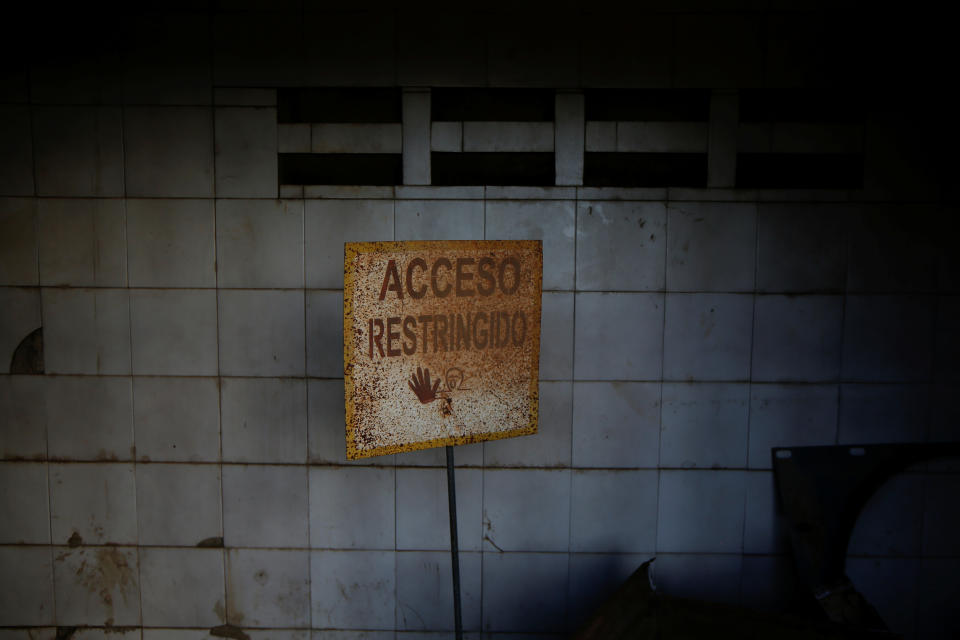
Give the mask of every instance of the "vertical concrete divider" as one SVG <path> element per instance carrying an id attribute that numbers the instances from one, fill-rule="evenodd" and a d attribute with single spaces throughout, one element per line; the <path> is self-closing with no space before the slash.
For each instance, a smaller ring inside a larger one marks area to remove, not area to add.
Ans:
<path id="1" fill-rule="evenodd" d="M 737 90 L 713 90 L 711 95 L 708 152 L 708 187 L 734 187 L 736 183 L 736 163 L 739 110 L 739 98 Z"/>
<path id="2" fill-rule="evenodd" d="M 584 133 L 585 121 L 584 96 L 579 92 L 560 91 L 555 96 L 555 185 L 583 185 L 584 151 L 585 138 Z"/>
<path id="3" fill-rule="evenodd" d="M 430 90 L 426 88 L 403 89 L 402 100 L 402 127 L 403 183 L 407 185 L 431 185 L 431 144 L 430 140 L 431 130 Z"/>

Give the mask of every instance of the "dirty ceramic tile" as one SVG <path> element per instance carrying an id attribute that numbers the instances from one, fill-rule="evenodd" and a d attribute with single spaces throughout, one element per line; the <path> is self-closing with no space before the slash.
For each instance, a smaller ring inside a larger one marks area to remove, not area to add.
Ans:
<path id="1" fill-rule="evenodd" d="M 23 627 L 18 629 L 6 629 L 0 630 L 0 640 L 56 640 L 57 627 Z M 52 602 L 52 592 L 50 596 Z"/>
<path id="2" fill-rule="evenodd" d="M 742 558 L 741 554 L 705 554 L 697 553 L 667 554 L 659 553 L 653 566 L 655 583 L 657 591 L 669 596 L 686 598 L 731 604 L 736 604 L 739 599 L 739 586 L 741 582 Z"/>
<path id="3" fill-rule="evenodd" d="M 570 470 L 483 470 L 483 535 L 485 551 L 569 551 L 570 498 Z"/>
<path id="4" fill-rule="evenodd" d="M 563 91 L 555 94 L 555 116 L 554 143 L 555 151 L 554 162 L 555 184 L 572 187 L 583 183 L 585 121 L 585 99 L 582 93 Z"/>
<path id="5" fill-rule="evenodd" d="M 48 444 L 48 454 L 51 459 L 72 460 L 131 460 L 133 456 L 133 399 L 130 379 L 125 377 L 58 376 L 48 378 L 45 387 L 46 397 Z"/>
<path id="6" fill-rule="evenodd" d="M 660 430 L 660 383 L 606 382 L 575 382 L 573 389 L 573 467 L 600 467 L 655 468 L 658 462 Z"/>
<path id="7" fill-rule="evenodd" d="M 666 238 L 666 208 L 662 203 L 642 202 L 582 202 L 578 204 L 577 229 L 577 290 L 646 291 L 664 289 Z"/>
<path id="8" fill-rule="evenodd" d="M 904 381 L 928 379 L 931 372 L 933 346 L 929 336 L 933 334 L 935 323 L 935 298 L 931 296 L 891 296 L 851 295 L 846 297 L 841 375 L 844 380 L 859 381 Z"/>
<path id="9" fill-rule="evenodd" d="M 398 468 L 396 472 L 396 548 L 408 550 L 441 550 L 450 548 L 448 494 L 444 469 L 430 469 Z M 461 469 L 456 470 L 458 544 L 460 549 L 466 551 L 479 551 L 481 546 L 482 471 L 478 469 Z"/>
<path id="10" fill-rule="evenodd" d="M 50 544 L 47 478 L 47 464 L 38 463 L 6 462 L 0 464 L 0 544 Z"/>
<path id="11" fill-rule="evenodd" d="M 902 472 L 888 478 L 867 500 L 858 515 L 849 537 L 847 552 L 848 556 L 918 556 L 921 552 L 921 540 L 926 531 L 924 524 L 924 475 Z"/>
<path id="12" fill-rule="evenodd" d="M 747 554 L 781 554 L 790 552 L 790 544 L 787 529 L 778 505 L 774 476 L 771 471 L 759 471 L 745 474 L 745 507 L 743 552 Z"/>
<path id="13" fill-rule="evenodd" d="M 135 290 L 130 293 L 133 373 L 140 375 L 216 375 L 218 371 L 217 328 L 217 313 L 216 292 L 207 290 Z"/>
<path id="14" fill-rule="evenodd" d="M 0 137 L 4 142 L 7 151 L 0 160 L 0 195 L 34 195 L 34 169 L 33 146 L 31 132 L 31 107 L 16 105 L 2 105 L 0 109 Z"/>
<path id="15" fill-rule="evenodd" d="M 843 291 L 845 272 L 846 217 L 849 207 L 827 204 L 812 203 L 808 204 L 760 204 L 758 212 L 758 248 L 757 289 L 768 292 L 798 292 Z"/>
<path id="16" fill-rule="evenodd" d="M 691 203 L 674 203 L 668 207 L 668 234 L 666 284 L 668 291 L 716 291 L 727 292 L 752 291 L 755 279 L 756 205 L 732 203 Z"/>
<path id="17" fill-rule="evenodd" d="M 931 410 L 931 398 L 929 386 L 925 384 L 845 384 L 841 386 L 838 432 L 838 443 L 845 444 L 908 442 L 923 442 L 927 440 Z"/>
<path id="18" fill-rule="evenodd" d="M 394 456 L 395 463 L 400 466 L 423 467 L 444 467 L 446 463 L 445 449 L 441 447 L 434 447 L 428 449 L 399 453 Z M 459 466 L 481 466 L 483 459 L 483 442 L 474 444 L 457 446 L 455 450 L 455 464 Z"/>
<path id="19" fill-rule="evenodd" d="M 847 290 L 851 292 L 874 292 L 878 293 L 932 291 L 936 289 L 939 257 L 935 248 L 941 241 L 935 237 L 938 205 L 922 205 L 911 203 L 902 205 L 880 204 L 864 205 L 850 217 L 849 238 L 849 260 L 847 276 Z"/>
<path id="20" fill-rule="evenodd" d="M 57 286 L 125 286 L 127 282 L 126 234 L 126 211 L 124 201 L 115 199 L 58 199 L 38 200 L 39 258 L 40 284 Z"/>
<path id="21" fill-rule="evenodd" d="M 42 196 L 124 196 L 124 154 L 121 117 L 121 109 L 117 107 L 70 106 L 66 107 L 34 107 L 33 122 L 36 158 L 36 174 L 38 194 Z"/>
<path id="22" fill-rule="evenodd" d="M 343 323 L 343 293 L 338 291 L 306 291 L 306 320 L 307 372 L 307 376 L 338 378 L 343 377 Z"/>
<path id="23" fill-rule="evenodd" d="M 344 382 L 341 378 L 333 380 L 308 380 L 308 454 L 310 463 L 330 463 L 342 465 L 377 465 L 392 464 L 394 455 L 380 456 L 352 461 L 346 460 L 345 426 Z"/>
<path id="24" fill-rule="evenodd" d="M 216 285 L 215 221 L 213 201 L 193 199 L 127 199 L 127 213 L 128 255 L 130 285 L 136 287 L 212 287 Z"/>
<path id="25" fill-rule="evenodd" d="M 217 461 L 219 457 L 219 415 L 217 379 L 211 378 L 136 377 L 133 384 L 134 412 L 134 424 L 137 459 L 141 461 Z"/>
<path id="26" fill-rule="evenodd" d="M 212 197 L 214 193 L 213 120 L 210 107 L 125 107 L 124 112 L 124 143 L 127 195 L 131 197 Z"/>
<path id="27" fill-rule="evenodd" d="M 135 544 L 137 540 L 137 524 L 134 468 L 132 464 L 51 464 L 50 469 L 51 528 L 54 544 Z"/>
<path id="28" fill-rule="evenodd" d="M 543 292 L 542 303 L 539 376 L 541 380 L 570 380 L 573 374 L 574 293 Z"/>
<path id="29" fill-rule="evenodd" d="M 403 200 L 395 203 L 395 240 L 479 240 L 484 238 L 484 205 L 483 201 Z"/>
<path id="30" fill-rule="evenodd" d="M 6 625 L 49 625 L 54 623 L 53 594 L 53 573 L 51 565 L 51 550 L 47 547 L 0 547 L 0 574 L 7 576 L 16 576 L 15 580 L 7 579 L 0 582 L 0 616 Z"/>
<path id="31" fill-rule="evenodd" d="M 739 553 L 742 549 L 745 494 L 745 472 L 723 470 L 662 470 L 660 476 L 658 528 L 657 543 L 659 552 Z"/>
<path id="32" fill-rule="evenodd" d="M 764 296 L 756 297 L 756 319 L 754 328 L 752 378 L 761 381 L 801 381 L 810 382 L 836 380 L 840 372 L 841 339 L 843 316 L 843 298 L 839 296 Z"/>
<path id="33" fill-rule="evenodd" d="M 65 289 L 43 288 L 41 295 L 44 324 L 44 362 L 46 372 L 52 373 L 108 375 L 113 374 L 129 374 L 131 370 L 129 292 L 124 289 Z"/>
<path id="34" fill-rule="evenodd" d="M 216 206 L 217 242 L 217 267 L 218 287 L 277 288 L 295 288 L 303 286 L 303 202 L 288 200 L 218 200 Z"/>
<path id="35" fill-rule="evenodd" d="M 312 609 L 312 624 L 313 628 L 370 629 L 395 629 L 396 581 L 395 553 L 391 551 L 315 551 L 310 554 L 310 566 Z"/>
<path id="36" fill-rule="evenodd" d="M 566 627 L 568 568 L 568 554 L 528 553 L 483 553 L 483 627 L 485 631 L 536 632 L 562 632 Z"/>
<path id="37" fill-rule="evenodd" d="M 484 442 L 484 466 L 491 466 L 568 467 L 571 461 L 572 411 L 572 382 L 539 382 L 539 392 L 538 431 L 535 435 Z"/>
<path id="38" fill-rule="evenodd" d="M 307 398 L 305 381 L 292 379 L 222 378 L 220 386 L 221 408 L 222 454 L 224 460 L 232 462 L 305 462 L 307 445 Z"/>
<path id="39" fill-rule="evenodd" d="M 394 203 L 389 200 L 310 200 L 305 202 L 305 236 L 306 282 L 308 287 L 339 289 L 343 287 L 344 242 L 393 240 L 394 227 Z"/>
<path id="40" fill-rule="evenodd" d="M 56 621 L 59 626 L 136 626 L 141 623 L 137 549 L 111 546 L 73 549 L 62 547 L 54 547 L 54 581 L 57 606 Z"/>
<path id="41" fill-rule="evenodd" d="M 726 294 L 671 294 L 666 295 L 663 366 L 665 380 L 747 380 L 749 376 L 754 299 L 752 295 Z"/>
<path id="42" fill-rule="evenodd" d="M 216 465 L 152 464 L 139 463 L 136 468 L 137 496 L 137 512 L 140 543 L 144 545 L 189 546 L 222 546 L 220 468 Z"/>
<path id="43" fill-rule="evenodd" d="M 933 620 L 937 620 L 937 615 L 924 615 L 924 610 L 927 602 L 936 602 L 937 596 L 949 591 L 941 586 L 936 595 L 924 593 L 921 574 L 924 560 L 915 558 L 875 557 L 848 557 L 845 564 L 846 572 L 856 589 L 878 612 L 892 633 L 906 637 L 938 637 L 937 634 L 922 634 L 912 635 L 916 629 L 915 624 L 922 629 Z M 937 626 L 937 632 L 943 633 L 949 626 Z M 950 637 L 945 634 L 939 637 Z"/>
<path id="44" fill-rule="evenodd" d="M 368 468 L 359 467 L 342 469 L 332 468 L 313 468 L 309 470 L 310 522 L 310 547 L 315 548 L 342 549 L 392 549 L 395 544 L 395 491 L 394 470 L 390 468 Z"/>
<path id="45" fill-rule="evenodd" d="M 311 128 L 311 153 L 332 153 L 398 154 L 402 152 L 402 125 L 398 123 L 312 123 Z"/>
<path id="46" fill-rule="evenodd" d="M 643 293 L 577 293 L 575 305 L 575 357 L 574 378 L 580 380 L 655 380 L 661 377 L 663 328 L 663 294 Z"/>
<path id="47" fill-rule="evenodd" d="M 450 584 L 451 562 L 450 552 L 424 551 L 396 553 L 397 607 L 396 628 L 400 630 L 449 631 L 454 630 L 453 605 L 453 595 Z M 462 613 L 461 617 L 463 631 L 479 630 L 481 626 L 481 553 L 460 553 L 459 559 Z"/>
<path id="48" fill-rule="evenodd" d="M 39 281 L 37 262 L 38 250 L 37 225 L 37 200 L 30 198 L 0 198 L 0 285 L 37 285 Z"/>
<path id="49" fill-rule="evenodd" d="M 656 470 L 634 471 L 574 470 L 572 479 L 570 549 L 577 552 L 602 551 L 623 553 L 652 551 L 655 547 L 658 479 Z"/>
<path id="50" fill-rule="evenodd" d="M 304 372 L 304 293 L 299 290 L 219 290 L 219 308 L 220 370 L 221 375 L 244 376 L 302 376 Z"/>
<path id="51" fill-rule="evenodd" d="M 603 553 L 577 553 L 570 555 L 568 599 L 568 627 L 570 631 L 578 631 L 636 570 L 645 562 L 651 559 L 651 554 Z"/>
<path id="52" fill-rule="evenodd" d="M 32 332 L 41 327 L 41 301 L 40 290 L 35 288 L 24 288 L 2 287 L 0 291 L 0 362 L 5 370 L 9 371 L 8 367 L 18 347 Z"/>
<path id="53" fill-rule="evenodd" d="M 0 414 L 5 418 L 0 424 L 0 459 L 33 460 L 42 460 L 46 458 L 47 444 L 45 387 L 48 379 L 38 376 L 0 376 Z"/>
<path id="54" fill-rule="evenodd" d="M 485 240 L 541 240 L 543 244 L 543 290 L 570 290 L 574 288 L 575 223 L 574 204 L 569 201 L 486 201 L 485 218 Z"/>
<path id="55" fill-rule="evenodd" d="M 215 157 L 216 193 L 218 197 L 258 197 L 275 198 L 278 192 L 277 133 L 277 109 L 272 107 L 223 107 L 215 109 Z"/>
<path id="56" fill-rule="evenodd" d="M 751 389 L 749 452 L 749 468 L 770 469 L 772 464 L 771 449 L 775 447 L 831 445 L 836 442 L 839 389 L 837 385 L 800 385 L 752 384 Z"/>
<path id="57" fill-rule="evenodd" d="M 660 466 L 674 468 L 742 468 L 746 466 L 747 453 L 749 404 L 749 385 L 732 383 L 664 383 L 662 397 L 663 407 L 660 440 Z"/>
<path id="58" fill-rule="evenodd" d="M 280 547 L 306 547 L 308 543 L 308 494 L 307 469 L 303 467 L 256 465 L 224 465 L 222 472 L 223 493 L 224 541 L 227 546 Z"/>
<path id="59" fill-rule="evenodd" d="M 499 121 L 473 122 L 467 121 L 463 123 L 463 151 L 468 152 L 554 152 L 554 127 L 552 122 L 509 122 Z"/>
<path id="60" fill-rule="evenodd" d="M 173 627 L 213 627 L 225 623 L 224 564 L 224 552 L 219 549 L 180 549 L 144 548 L 139 551 L 142 613 L 143 625 Z"/>
<path id="61" fill-rule="evenodd" d="M 277 144 L 279 153 L 309 153 L 311 141 L 311 125 L 308 123 L 282 123 L 277 125 Z"/>

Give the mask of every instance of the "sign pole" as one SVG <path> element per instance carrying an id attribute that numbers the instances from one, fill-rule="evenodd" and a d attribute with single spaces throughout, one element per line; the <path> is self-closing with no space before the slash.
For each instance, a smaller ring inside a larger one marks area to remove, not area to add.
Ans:
<path id="1" fill-rule="evenodd" d="M 462 629 L 460 579 L 457 524 L 456 497 L 454 470 L 454 451 L 452 446 L 446 446 L 448 503 L 451 549 L 455 628 L 455 640 L 462 640 L 463 634 Z"/>

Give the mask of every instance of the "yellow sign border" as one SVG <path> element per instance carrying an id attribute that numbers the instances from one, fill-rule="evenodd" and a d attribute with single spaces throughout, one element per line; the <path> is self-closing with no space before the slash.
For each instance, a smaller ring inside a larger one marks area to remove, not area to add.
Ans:
<path id="1" fill-rule="evenodd" d="M 539 418 L 539 378 L 540 322 L 531 327 L 530 338 L 534 344 L 534 352 L 538 356 L 533 360 L 530 383 L 530 419 L 527 425 L 511 430 L 437 439 L 407 444 L 382 446 L 363 452 L 356 447 L 350 426 L 353 420 L 353 409 L 351 400 L 354 390 L 354 383 L 352 374 L 354 354 L 352 332 L 353 310 L 352 297 L 354 292 L 353 261 L 356 256 L 364 253 L 414 250 L 483 250 L 500 251 L 517 249 L 534 251 L 538 262 L 537 297 L 542 298 L 542 240 L 456 240 L 452 241 L 387 241 L 344 243 L 344 292 L 343 305 L 344 387 L 346 450 L 347 459 L 352 460 L 445 446 L 461 445 L 533 434 L 537 433 Z"/>

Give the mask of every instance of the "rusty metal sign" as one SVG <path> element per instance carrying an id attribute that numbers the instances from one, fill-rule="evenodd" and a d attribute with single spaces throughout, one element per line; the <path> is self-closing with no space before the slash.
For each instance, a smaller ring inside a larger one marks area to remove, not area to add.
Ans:
<path id="1" fill-rule="evenodd" d="M 354 459 L 434 447 L 483 441 L 536 433 L 538 421 L 538 377 L 542 273 L 541 241 L 417 241 L 401 242 L 346 243 L 344 267 L 344 348 L 347 458 Z"/>

